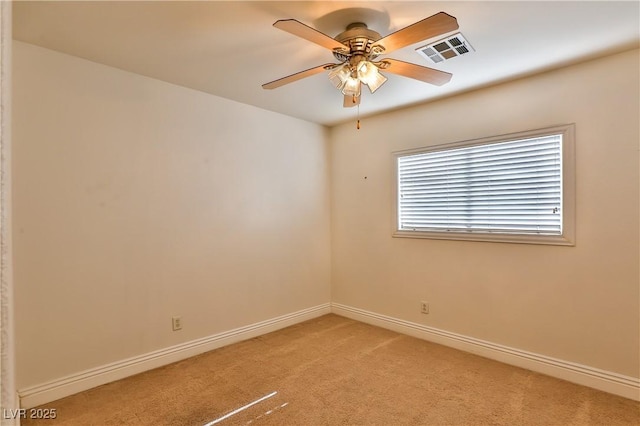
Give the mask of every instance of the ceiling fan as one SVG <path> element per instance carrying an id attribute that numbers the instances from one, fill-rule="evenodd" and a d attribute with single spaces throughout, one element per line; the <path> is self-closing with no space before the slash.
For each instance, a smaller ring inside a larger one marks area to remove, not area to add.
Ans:
<path id="1" fill-rule="evenodd" d="M 359 22 L 348 25 L 345 31 L 332 38 L 294 19 L 277 20 L 273 26 L 331 50 L 339 63 L 328 63 L 296 73 L 262 85 L 263 89 L 273 89 L 325 71 L 329 71 L 329 79 L 344 96 L 343 107 L 351 107 L 359 104 L 362 84 L 367 85 L 372 94 L 387 80 L 380 70 L 440 86 L 450 81 L 452 74 L 438 70 L 402 61 L 388 58 L 376 61 L 379 56 L 421 41 L 459 29 L 456 18 L 445 13 L 440 12 L 384 37 L 368 28 L 366 24 Z"/>

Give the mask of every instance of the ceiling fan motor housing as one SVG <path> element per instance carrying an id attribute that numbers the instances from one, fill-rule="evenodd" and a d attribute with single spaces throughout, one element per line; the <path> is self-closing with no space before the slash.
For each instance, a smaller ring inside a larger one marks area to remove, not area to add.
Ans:
<path id="1" fill-rule="evenodd" d="M 333 51 L 334 56 L 341 62 L 345 62 L 356 56 L 369 60 L 373 59 L 382 53 L 385 50 L 380 46 L 374 46 L 374 43 L 382 38 L 380 34 L 375 31 L 368 29 L 366 24 L 360 22 L 356 22 L 348 25 L 345 31 L 337 35 L 334 39 L 348 47 L 351 51 L 347 52 L 338 50 Z"/>

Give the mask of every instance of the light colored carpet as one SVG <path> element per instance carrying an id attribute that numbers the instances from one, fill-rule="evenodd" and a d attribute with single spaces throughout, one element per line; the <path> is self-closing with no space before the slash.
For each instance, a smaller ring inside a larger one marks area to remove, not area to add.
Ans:
<path id="1" fill-rule="evenodd" d="M 199 356 L 93 389 L 43 406 L 57 409 L 57 420 L 23 421 L 22 425 L 205 425 L 251 403 L 255 404 L 215 423 L 221 425 L 603 425 L 640 425 L 640 403 L 563 381 L 334 315 L 327 315 L 279 331 L 203 354 Z"/>

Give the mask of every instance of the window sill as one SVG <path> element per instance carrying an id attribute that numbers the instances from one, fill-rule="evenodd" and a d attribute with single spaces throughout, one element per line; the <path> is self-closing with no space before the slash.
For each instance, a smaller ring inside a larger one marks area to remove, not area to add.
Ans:
<path id="1" fill-rule="evenodd" d="M 495 242 L 506 243 L 534 244 L 543 245 L 575 246 L 575 239 L 566 235 L 509 234 L 505 233 L 480 233 L 448 232 L 434 232 L 418 231 L 396 230 L 392 236 L 398 238 L 414 238 L 444 240 L 469 241 Z"/>

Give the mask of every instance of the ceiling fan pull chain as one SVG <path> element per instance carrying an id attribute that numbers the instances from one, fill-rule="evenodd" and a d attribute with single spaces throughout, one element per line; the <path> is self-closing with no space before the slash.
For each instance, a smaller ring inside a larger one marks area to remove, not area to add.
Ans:
<path id="1" fill-rule="evenodd" d="M 359 110 L 359 105 L 361 104 L 358 104 L 357 107 L 357 130 L 361 129 L 360 128 Z"/>

